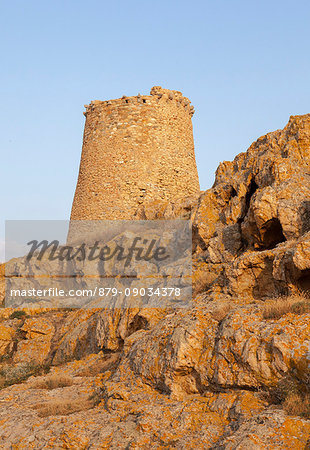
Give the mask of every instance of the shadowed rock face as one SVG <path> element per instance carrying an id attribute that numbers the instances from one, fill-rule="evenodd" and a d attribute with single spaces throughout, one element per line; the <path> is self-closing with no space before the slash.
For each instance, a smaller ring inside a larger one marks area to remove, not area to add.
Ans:
<path id="1" fill-rule="evenodd" d="M 310 446 L 310 401 L 308 415 L 269 404 L 261 393 L 290 382 L 290 393 L 295 395 L 299 388 L 310 397 L 309 368 L 310 340 L 310 305 L 306 298 L 310 290 L 310 115 L 292 117 L 285 128 L 258 139 L 247 151 L 237 156 L 233 162 L 224 162 L 218 167 L 214 187 L 199 195 L 168 201 L 151 200 L 137 207 L 135 217 L 145 219 L 184 217 L 193 220 L 193 280 L 196 293 L 193 308 L 186 310 L 143 309 L 64 311 L 51 310 L 25 311 L 28 316 L 14 317 L 9 309 L 0 309 L 0 381 L 4 387 L 0 392 L 0 448 L 65 448 L 70 449 L 129 448 L 158 449 L 162 448 L 193 449 L 304 449 Z M 72 376 L 72 382 L 49 391 L 39 386 L 48 384 L 48 373 L 19 384 L 30 363 L 49 365 L 52 376 Z M 276 309 L 267 310 L 271 297 L 279 297 Z M 7 388 L 8 379 L 16 383 Z M 292 382 L 297 372 L 298 384 Z"/>

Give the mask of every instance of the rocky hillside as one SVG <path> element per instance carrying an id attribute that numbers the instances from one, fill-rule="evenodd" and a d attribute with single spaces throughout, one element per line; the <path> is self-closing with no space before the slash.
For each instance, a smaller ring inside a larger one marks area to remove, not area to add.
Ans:
<path id="1" fill-rule="evenodd" d="M 102 310 L 0 310 L 0 403 L 0 447 L 4 449 L 171 449 L 310 449 L 310 134 L 310 115 L 292 117 L 285 128 L 260 138 L 231 162 L 222 162 L 217 171 L 214 186 L 196 198 L 187 198 L 175 203 L 152 203 L 137 210 L 136 218 L 191 217 L 193 224 L 193 308 L 178 310 L 148 309 Z"/>

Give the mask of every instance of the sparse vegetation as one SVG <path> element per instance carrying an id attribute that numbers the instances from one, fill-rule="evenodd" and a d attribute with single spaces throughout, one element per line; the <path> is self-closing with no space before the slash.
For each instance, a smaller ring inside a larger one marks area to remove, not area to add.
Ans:
<path id="1" fill-rule="evenodd" d="M 84 367 L 78 372 L 78 376 L 87 377 L 95 376 L 108 370 L 111 370 L 116 369 L 120 353 L 116 353 L 109 355 L 102 360 L 98 360 L 94 363 L 86 367 Z"/>
<path id="2" fill-rule="evenodd" d="M 63 387 L 72 386 L 73 382 L 73 378 L 69 376 L 65 375 L 59 375 L 56 374 L 45 377 L 44 379 L 38 379 L 33 380 L 31 384 L 31 388 L 38 389 L 45 389 L 50 390 Z"/>
<path id="3" fill-rule="evenodd" d="M 0 389 L 10 386 L 14 384 L 18 384 L 23 382 L 31 376 L 36 375 L 34 376 L 42 375 L 49 371 L 49 366 L 41 364 L 40 365 L 31 363 L 20 363 L 15 365 L 4 365 L 0 370 Z"/>
<path id="4" fill-rule="evenodd" d="M 27 316 L 26 312 L 22 310 L 17 310 L 13 312 L 9 317 L 9 319 L 16 319 L 14 318 L 21 319 L 25 319 Z"/>
<path id="5" fill-rule="evenodd" d="M 268 396 L 269 403 L 274 404 L 281 404 L 286 412 L 291 415 L 296 415 L 310 419 L 310 359 L 308 359 L 308 355 L 306 355 L 297 362 L 291 362 L 291 367 L 288 374 L 284 377 L 274 386 L 269 389 Z"/>
<path id="6" fill-rule="evenodd" d="M 193 280 L 193 296 L 195 296 L 207 290 L 208 286 L 210 285 L 211 277 L 209 271 L 205 270 L 199 270 L 199 272 L 198 272 Z"/>
<path id="7" fill-rule="evenodd" d="M 305 395 L 303 396 L 299 394 L 289 394 L 287 398 L 285 400 L 283 404 L 284 409 L 286 410 L 288 414 L 308 418 L 310 418 L 310 394 Z"/>
<path id="8" fill-rule="evenodd" d="M 9 353 L 7 353 L 0 356 L 0 364 L 6 362 L 8 362 L 11 358 L 11 354 Z"/>
<path id="9" fill-rule="evenodd" d="M 212 312 L 212 317 L 219 322 L 223 320 L 232 309 L 233 306 L 231 304 L 227 303 L 222 305 Z"/>
<path id="10" fill-rule="evenodd" d="M 295 295 L 297 296 L 285 297 L 279 297 L 279 298 L 266 301 L 263 310 L 263 317 L 265 320 L 272 319 L 276 320 L 288 313 L 299 314 L 305 314 L 310 312 L 310 299 L 306 298 L 301 295 Z"/>
<path id="11" fill-rule="evenodd" d="M 54 399 L 49 401 L 42 404 L 35 405 L 34 409 L 38 411 L 38 415 L 41 417 L 55 416 L 60 415 L 68 415 L 76 412 L 83 411 L 94 408 L 101 400 L 98 396 L 94 394 L 86 398 L 85 397 L 73 400 L 67 399 Z"/>

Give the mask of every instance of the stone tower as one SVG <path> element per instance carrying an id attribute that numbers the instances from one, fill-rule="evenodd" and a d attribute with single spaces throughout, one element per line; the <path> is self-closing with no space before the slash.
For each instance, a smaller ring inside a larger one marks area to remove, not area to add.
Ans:
<path id="1" fill-rule="evenodd" d="M 86 108 L 86 119 L 81 160 L 78 180 L 70 220 L 117 219 L 132 219 L 138 207 L 149 202 L 165 200 L 172 201 L 181 197 L 193 195 L 199 192 L 199 183 L 195 157 L 191 117 L 195 111 L 189 100 L 177 91 L 153 87 L 149 96 L 136 96 L 107 101 L 93 101 Z"/>

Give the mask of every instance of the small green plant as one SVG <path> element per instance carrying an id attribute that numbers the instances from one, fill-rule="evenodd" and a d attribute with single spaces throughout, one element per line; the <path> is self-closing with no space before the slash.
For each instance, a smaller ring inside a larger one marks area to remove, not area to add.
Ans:
<path id="1" fill-rule="evenodd" d="M 21 383 L 26 380 L 31 376 L 35 376 L 42 375 L 48 372 L 50 367 L 47 365 L 42 364 L 26 363 L 20 363 L 15 365 L 7 365 L 3 366 L 0 370 L 0 388 L 4 388 L 12 385 Z"/>
<path id="2" fill-rule="evenodd" d="M 17 310 L 13 312 L 9 317 L 9 319 L 25 319 L 27 316 L 26 312 L 22 310 Z"/>

